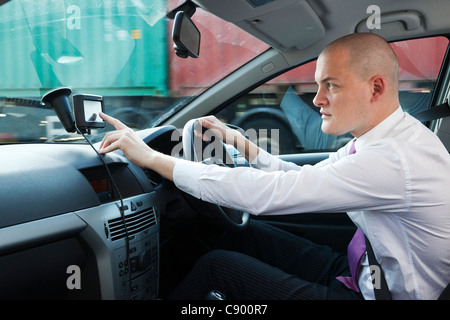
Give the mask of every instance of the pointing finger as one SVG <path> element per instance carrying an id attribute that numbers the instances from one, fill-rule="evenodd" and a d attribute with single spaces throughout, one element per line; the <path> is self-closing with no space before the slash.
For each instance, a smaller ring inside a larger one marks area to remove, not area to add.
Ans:
<path id="1" fill-rule="evenodd" d="M 117 119 L 106 114 L 102 112 L 99 113 L 100 117 L 107 122 L 115 127 L 115 129 L 120 130 L 124 129 L 128 129 L 128 127 L 120 121 Z"/>

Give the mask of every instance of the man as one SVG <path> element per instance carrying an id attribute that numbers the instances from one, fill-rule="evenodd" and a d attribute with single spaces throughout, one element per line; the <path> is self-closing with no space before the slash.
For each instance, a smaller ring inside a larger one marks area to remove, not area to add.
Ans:
<path id="1" fill-rule="evenodd" d="M 371 34 L 353 34 L 336 40 L 325 48 L 318 58 L 315 77 L 319 87 L 314 101 L 322 116 L 322 132 L 337 135 L 349 132 L 356 138 L 325 160 L 314 166 L 299 166 L 279 160 L 247 141 L 240 134 L 227 128 L 214 117 L 201 118 L 202 125 L 234 143 L 237 148 L 258 170 L 251 168 L 230 169 L 190 162 L 161 154 L 149 148 L 127 128 L 115 119 L 102 115 L 104 119 L 114 125 L 118 130 L 107 134 L 99 147 L 102 154 L 120 148 L 130 160 L 140 166 L 150 168 L 170 179 L 181 189 L 201 199 L 243 210 L 255 214 L 282 214 L 308 212 L 338 212 L 347 211 L 349 216 L 370 241 L 383 271 L 393 299 L 436 299 L 450 279 L 450 200 L 447 189 L 450 184 L 450 156 L 437 137 L 419 122 L 401 110 L 398 98 L 398 60 L 390 47 L 381 37 Z M 347 258 L 323 247 L 268 226 L 252 223 L 249 231 L 223 241 L 220 248 L 228 249 L 214 251 L 202 258 L 174 293 L 173 297 L 199 299 L 210 289 L 219 290 L 232 299 L 371 299 L 374 295 L 369 276 L 370 272 L 367 253 L 358 262 L 359 275 L 351 282 Z"/>

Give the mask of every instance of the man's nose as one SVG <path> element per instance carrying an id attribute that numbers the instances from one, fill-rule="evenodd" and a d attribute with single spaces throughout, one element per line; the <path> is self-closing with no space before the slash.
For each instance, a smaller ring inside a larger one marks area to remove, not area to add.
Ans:
<path id="1" fill-rule="evenodd" d="M 313 104 L 317 107 L 321 107 L 327 104 L 328 102 L 327 98 L 326 97 L 320 87 L 319 87 L 313 100 Z"/>

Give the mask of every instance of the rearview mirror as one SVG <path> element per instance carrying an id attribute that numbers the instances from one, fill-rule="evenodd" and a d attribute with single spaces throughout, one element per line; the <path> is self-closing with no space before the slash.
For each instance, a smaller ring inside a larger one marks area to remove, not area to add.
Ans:
<path id="1" fill-rule="evenodd" d="M 193 21 L 182 11 L 179 11 L 175 16 L 172 34 L 172 38 L 174 43 L 174 48 L 177 55 L 182 58 L 186 58 L 189 56 L 194 58 L 198 58 L 199 54 L 200 46 L 200 33 Z"/>

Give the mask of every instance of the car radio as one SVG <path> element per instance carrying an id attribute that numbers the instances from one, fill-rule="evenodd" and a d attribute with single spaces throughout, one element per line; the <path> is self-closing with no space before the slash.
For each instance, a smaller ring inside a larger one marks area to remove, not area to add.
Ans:
<path id="1" fill-rule="evenodd" d="M 158 298 L 159 269 L 159 218 L 157 213 L 156 198 L 154 192 L 123 199 L 123 216 L 120 209 L 122 203 L 119 201 L 106 203 L 96 207 L 76 212 L 89 226 L 79 234 L 95 253 L 95 257 L 100 287 L 101 298 L 109 300 L 116 299 L 126 300 L 137 299 L 137 300 Z"/>

